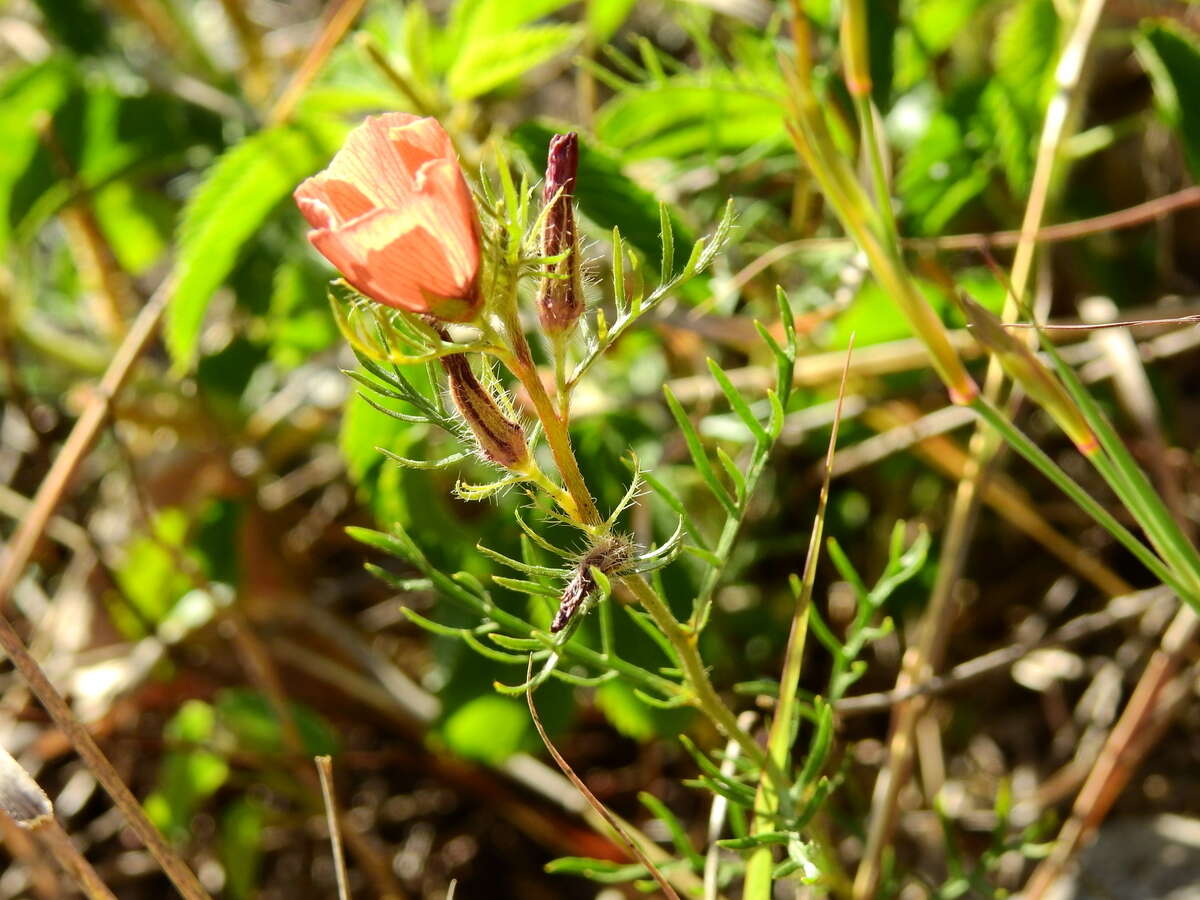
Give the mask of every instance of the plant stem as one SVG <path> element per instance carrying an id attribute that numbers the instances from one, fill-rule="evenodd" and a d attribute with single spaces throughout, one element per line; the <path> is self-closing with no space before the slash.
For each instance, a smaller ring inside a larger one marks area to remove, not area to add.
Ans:
<path id="1" fill-rule="evenodd" d="M 621 582 L 629 592 L 646 610 L 677 652 L 686 678 L 693 692 L 692 705 L 701 710 L 725 736 L 736 741 L 744 753 L 766 772 L 777 789 L 786 792 L 789 782 L 783 771 L 753 738 L 739 726 L 733 713 L 715 691 L 698 651 L 696 635 L 685 630 L 662 599 L 641 575 L 623 577 Z"/>
<path id="2" fill-rule="evenodd" d="M 746 755 L 767 772 L 779 791 L 786 792 L 789 782 L 781 768 L 772 761 L 751 735 L 739 727 L 733 713 L 716 692 L 698 651 L 696 634 L 685 629 L 663 600 L 641 575 L 630 575 L 621 579 L 621 585 L 642 605 L 677 652 L 685 678 L 693 694 L 690 702 L 712 721 L 725 736 L 736 741 Z M 592 533 L 603 527 L 603 520 L 591 496 L 577 462 L 565 420 L 556 411 L 533 364 L 527 341 L 519 326 L 514 309 L 507 314 L 500 312 L 512 350 L 499 357 L 527 391 L 540 421 L 560 476 L 575 509 L 564 507 L 564 511 L 586 530 Z"/>
<path id="3" fill-rule="evenodd" d="M 894 242 L 893 251 L 898 257 L 900 252 L 899 245 L 899 233 L 891 201 L 890 189 L 883 157 L 883 142 L 876 127 L 876 114 L 869 92 L 854 96 L 854 100 L 856 112 L 860 121 L 863 149 L 866 153 L 871 173 L 876 205 L 881 214 L 884 235 Z"/>
<path id="4" fill-rule="evenodd" d="M 558 415 L 532 362 L 524 362 L 529 358 L 527 344 L 523 355 L 518 351 L 512 358 L 504 358 L 513 374 L 525 388 L 534 406 L 556 466 L 565 488 L 575 508 L 574 518 L 589 531 L 593 531 L 602 525 L 603 521 L 587 487 L 573 450 L 565 421 Z M 571 510 L 565 510 L 570 516 Z"/>
<path id="5" fill-rule="evenodd" d="M 1006 415 L 988 399 L 980 397 L 972 401 L 971 408 L 1003 438 L 1005 442 L 1047 477 L 1075 503 L 1140 560 L 1155 576 L 1182 596 L 1189 594 L 1187 589 L 1149 548 L 1126 528 L 1083 488 L 1058 467 L 1036 444 L 1010 422 Z"/>

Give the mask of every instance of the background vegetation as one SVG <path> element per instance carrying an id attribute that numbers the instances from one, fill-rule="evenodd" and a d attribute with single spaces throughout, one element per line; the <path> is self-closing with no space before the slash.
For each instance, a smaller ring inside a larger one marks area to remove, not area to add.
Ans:
<path id="1" fill-rule="evenodd" d="M 469 176 L 506 166 L 536 182 L 553 131 L 579 130 L 583 144 L 578 193 L 593 306 L 614 317 L 612 228 L 620 227 L 629 282 L 657 283 L 668 232 L 678 267 L 732 201 L 733 229 L 708 271 L 673 290 L 597 362 L 576 395 L 571 435 L 600 508 L 616 508 L 630 482 L 630 451 L 653 479 L 622 521 L 643 546 L 666 542 L 682 516 L 694 551 L 656 574 L 681 617 L 704 589 L 714 603 L 700 646 L 712 680 L 752 734 L 764 736 L 776 701 L 842 373 L 854 337 L 800 686 L 803 732 L 793 756 L 811 815 L 779 854 L 776 891 L 805 896 L 1001 897 L 1104 821 L 1192 810 L 1199 799 L 1200 709 L 1193 696 L 1194 628 L 1167 584 L 1188 584 L 1186 542 L 1200 520 L 1200 371 L 1196 297 L 1200 152 L 1200 16 L 1192 3 L 1046 0 L 871 0 L 866 9 L 870 97 L 847 89 L 840 3 L 459 0 L 455 3 L 21 0 L 0 8 L 0 266 L 2 610 L 173 848 L 211 894 L 232 898 L 338 896 L 315 755 L 330 754 L 354 896 L 457 897 L 618 897 L 659 890 L 547 757 L 524 699 L 493 688 L 523 681 L 525 659 L 495 645 L 414 566 L 348 537 L 346 526 L 410 534 L 434 569 L 488 585 L 505 609 L 543 616 L 540 603 L 492 578 L 512 574 L 475 545 L 520 557 L 519 492 L 466 503 L 453 488 L 489 477 L 476 460 L 433 471 L 400 467 L 383 454 L 435 460 L 457 449 L 439 429 L 383 415 L 342 371 L 359 367 L 329 308 L 330 268 L 310 249 L 290 192 L 326 164 L 354 123 L 380 109 L 436 115 L 455 138 Z M 908 265 L 981 385 L 987 363 L 954 304 L 954 285 L 999 314 L 1005 303 L 1004 271 L 1026 253 L 1028 298 L 1040 322 L 1152 321 L 1135 328 L 1047 330 L 1149 476 L 1169 528 L 1091 469 L 1043 408 L 1012 400 L 1010 418 L 1126 528 L 1183 542 L 1167 572 L 1149 569 L 1021 458 L 1001 452 L 969 506 L 961 499 L 978 454 L 970 410 L 950 403 L 911 327 L 843 231 L 826 183 L 793 141 L 797 70 L 807 74 L 833 145 L 863 185 L 888 181 Z M 717 861 L 721 896 L 739 897 L 744 858 L 753 857 L 733 767 L 718 777 L 726 740 L 694 711 L 654 707 L 624 679 L 541 685 L 536 707 L 550 738 L 597 798 L 660 847 L 681 893 L 699 896 L 707 856 Z M 71 729 L 47 717 L 39 686 L 6 670 L 2 743 L 43 786 L 67 830 L 117 897 L 163 897 L 171 887 L 102 790 Z M 756 460 L 763 444 L 728 398 L 709 360 L 765 422 L 779 354 L 794 327 L 797 352 L 779 433 L 753 492 L 736 499 L 739 537 L 715 563 L 703 553 L 730 513 L 709 482 Z M 4 820 L 3 896 L 61 897 L 74 890 L 42 840 Z M 657 668 L 662 649 L 635 615 L 615 614 L 613 638 L 627 660 Z M 710 840 L 710 812 L 719 796 L 733 795 L 727 824 Z M 1197 866 L 1158 862 L 1155 877 L 1197 880 Z M 698 469 L 692 436 L 721 476 Z M 882 173 L 871 173 L 870 147 L 880 135 Z"/>

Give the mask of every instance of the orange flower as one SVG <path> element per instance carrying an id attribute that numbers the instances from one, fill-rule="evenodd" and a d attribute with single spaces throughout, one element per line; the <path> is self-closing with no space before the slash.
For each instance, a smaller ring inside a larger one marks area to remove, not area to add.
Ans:
<path id="1" fill-rule="evenodd" d="M 391 113 L 365 119 L 349 136 L 326 170 L 300 184 L 293 196 L 311 227 L 308 239 L 359 292 L 391 307 L 453 321 L 473 319 L 480 303 L 479 281 L 480 253 L 479 225 L 474 204 L 447 133 L 436 120 L 403 113 Z"/>

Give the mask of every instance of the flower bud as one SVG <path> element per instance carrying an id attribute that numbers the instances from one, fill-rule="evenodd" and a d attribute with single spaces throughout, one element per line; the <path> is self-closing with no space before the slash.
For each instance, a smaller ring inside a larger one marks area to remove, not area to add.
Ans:
<path id="1" fill-rule="evenodd" d="M 576 324 L 584 309 L 578 242 L 573 203 L 578 163 L 578 137 L 574 132 L 555 136 L 550 140 L 543 198 L 548 207 L 545 217 L 542 238 L 542 249 L 545 256 L 569 255 L 557 263 L 547 266 L 538 299 L 539 319 L 543 329 L 550 335 L 559 335 L 567 332 Z"/>
<path id="2" fill-rule="evenodd" d="M 599 588 L 592 569 L 607 575 L 620 573 L 627 566 L 632 550 L 629 541 L 621 536 L 610 533 L 599 538 L 577 561 L 573 574 L 560 595 L 560 604 L 550 626 L 551 633 L 556 633 L 564 629 L 591 594 Z"/>
<path id="3" fill-rule="evenodd" d="M 997 358 L 1003 369 L 1038 405 L 1042 407 L 1086 456 L 1100 448 L 1097 439 L 1078 406 L 1059 380 L 1024 342 L 1010 334 L 992 313 L 969 297 L 959 292 L 955 297 L 977 342 Z"/>
<path id="4" fill-rule="evenodd" d="M 452 398 L 457 408 L 474 435 L 485 457 L 498 465 L 511 469 L 520 468 L 529 458 L 528 448 L 522 426 L 509 419 L 501 412 L 491 394 L 478 380 L 464 355 L 454 354 L 440 358 L 441 363 L 447 375 Z"/>

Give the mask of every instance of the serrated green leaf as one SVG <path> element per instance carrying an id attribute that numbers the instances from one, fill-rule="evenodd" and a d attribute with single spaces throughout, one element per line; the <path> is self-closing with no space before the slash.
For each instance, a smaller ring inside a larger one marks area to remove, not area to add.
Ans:
<path id="1" fill-rule="evenodd" d="M 1057 54 L 1060 28 L 1058 13 L 1053 0 L 1019 0 L 1002 20 L 993 45 L 993 62 L 996 80 L 1007 88 L 1014 103 L 1026 113 L 1032 115 L 1039 113 L 1048 98 L 1048 91 Z"/>
<path id="2" fill-rule="evenodd" d="M 525 28 L 515 32 L 494 34 L 472 41 L 457 58 L 449 71 L 447 82 L 451 96 L 458 100 L 472 99 L 500 87 L 573 47 L 581 38 L 580 28 L 572 25 L 545 25 Z"/>
<path id="3" fill-rule="evenodd" d="M 51 57 L 41 64 L 20 68 L 0 86 L 0 132 L 5 135 L 4 153 L 0 153 L 0 250 L 7 244 L 13 217 L 14 183 L 27 169 L 39 146 L 37 135 L 32 125 L 38 112 L 54 110 L 64 101 L 76 77 L 74 67 L 63 58 Z"/>
<path id="4" fill-rule="evenodd" d="M 733 82 L 701 85 L 686 77 L 657 85 L 638 85 L 614 97 L 597 112 L 595 130 L 597 137 L 607 145 L 620 150 L 625 160 L 660 159 L 680 160 L 699 155 L 737 153 L 759 145 L 766 147 L 783 146 L 786 142 L 779 101 L 767 91 L 739 85 Z"/>
<path id="5" fill-rule="evenodd" d="M 268 215 L 294 190 L 298 183 L 321 168 L 339 145 L 345 129 L 328 122 L 283 125 L 251 136 L 224 154 L 210 169 L 202 185 L 196 190 L 184 211 L 178 237 L 177 279 L 166 319 L 165 339 L 177 372 L 191 366 L 204 318 L 211 296 L 231 272 L 245 243 L 257 232 Z"/>

